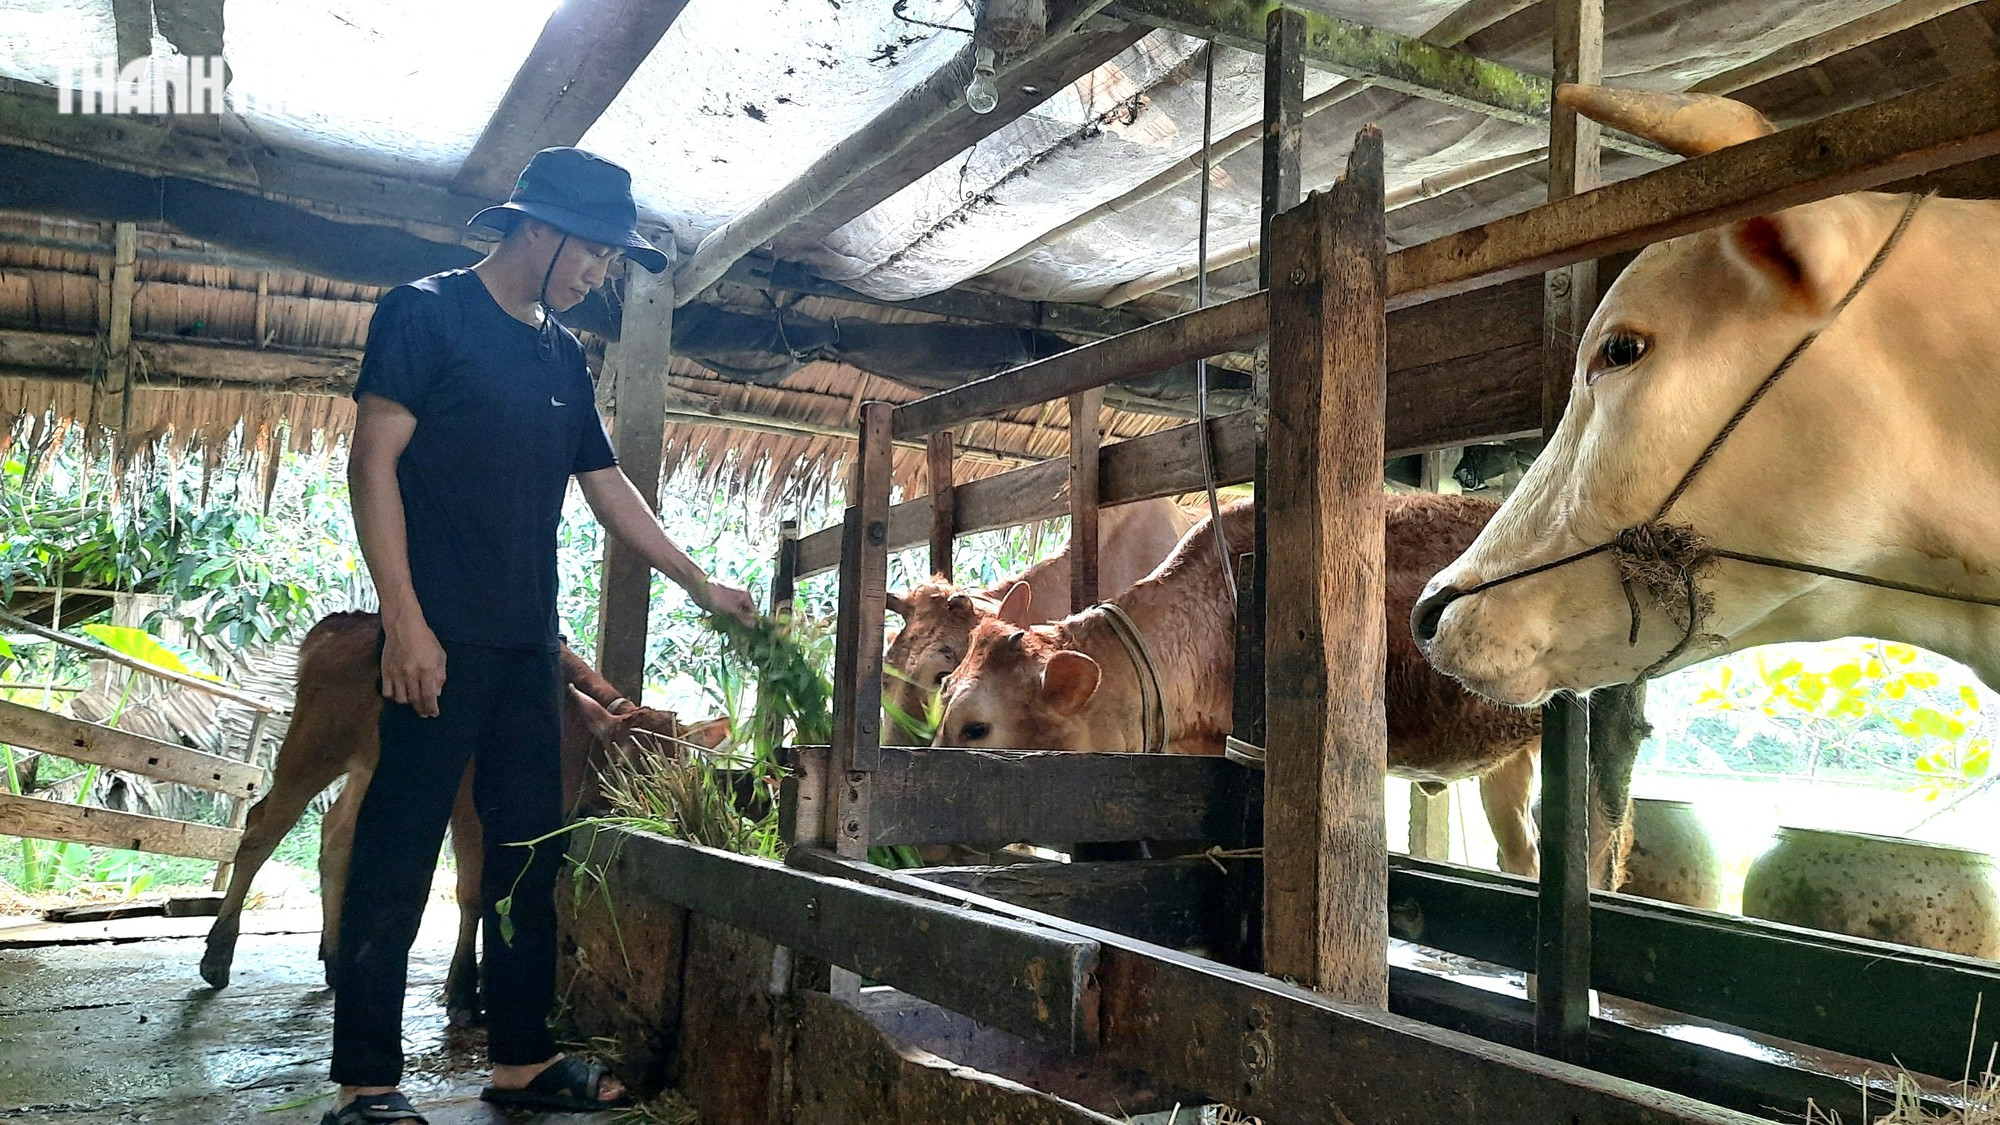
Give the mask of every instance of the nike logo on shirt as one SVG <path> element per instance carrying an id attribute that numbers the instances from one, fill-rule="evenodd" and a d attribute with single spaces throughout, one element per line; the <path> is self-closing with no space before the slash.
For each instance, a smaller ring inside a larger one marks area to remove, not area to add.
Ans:
<path id="1" fill-rule="evenodd" d="M 552 396 L 550 400 L 553 407 L 562 407 L 567 405 Z"/>

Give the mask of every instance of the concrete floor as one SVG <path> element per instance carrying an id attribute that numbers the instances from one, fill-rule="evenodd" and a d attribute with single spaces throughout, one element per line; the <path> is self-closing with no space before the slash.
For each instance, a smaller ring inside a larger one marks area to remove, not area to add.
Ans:
<path id="1" fill-rule="evenodd" d="M 0 927 L 0 1120 L 12 1125 L 83 1125 L 89 1123 L 312 1125 L 333 1105 L 327 1067 L 333 1006 L 317 960 L 317 914 L 288 920 L 254 912 L 247 916 L 229 989 L 208 989 L 196 972 L 208 919 L 141 919 L 94 925 L 92 934 L 62 934 L 54 927 Z M 498 1125 L 503 1122 L 544 1122 L 550 1125 L 611 1125 L 618 1113 L 508 1117 L 477 1100 L 484 1077 L 484 1032 L 450 1032 L 438 996 L 451 950 L 455 909 L 434 905 L 413 953 L 405 1012 L 406 1091 L 434 1125 Z"/>

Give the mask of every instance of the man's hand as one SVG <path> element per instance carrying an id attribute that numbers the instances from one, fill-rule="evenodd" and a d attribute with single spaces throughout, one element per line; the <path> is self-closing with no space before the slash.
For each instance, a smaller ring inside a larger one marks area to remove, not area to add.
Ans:
<path id="1" fill-rule="evenodd" d="M 439 715 L 438 699 L 446 678 L 446 654 L 427 624 L 420 623 L 386 631 L 381 671 L 383 697 L 414 707 L 420 717 L 433 718 Z"/>
<path id="2" fill-rule="evenodd" d="M 731 615 L 746 625 L 754 625 L 757 617 L 757 609 L 753 598 L 747 591 L 726 585 L 710 582 L 705 585 L 705 606 L 711 613 Z"/>

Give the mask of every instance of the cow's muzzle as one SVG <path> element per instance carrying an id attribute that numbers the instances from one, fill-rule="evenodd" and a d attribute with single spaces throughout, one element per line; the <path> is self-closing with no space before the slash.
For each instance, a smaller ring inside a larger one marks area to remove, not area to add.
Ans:
<path id="1" fill-rule="evenodd" d="M 1454 586 L 1445 586 L 1428 593 L 1418 601 L 1412 612 L 1411 625 L 1412 633 L 1421 646 L 1427 646 L 1436 638 L 1445 612 L 1454 601 L 1463 596 L 1463 591 Z"/>

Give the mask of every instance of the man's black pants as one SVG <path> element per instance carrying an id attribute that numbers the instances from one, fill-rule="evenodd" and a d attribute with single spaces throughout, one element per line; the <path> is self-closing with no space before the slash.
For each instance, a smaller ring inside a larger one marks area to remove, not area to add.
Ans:
<path id="1" fill-rule="evenodd" d="M 437 718 L 419 718 L 411 707 L 385 700 L 380 725 L 382 757 L 358 813 L 338 941 L 332 1080 L 344 1086 L 396 1085 L 402 1070 L 402 1012 L 409 950 L 418 930 L 452 808 L 467 761 L 475 761 L 475 800 L 484 833 L 482 945 L 491 1060 L 497 1065 L 528 1065 L 558 1053 L 547 1024 L 554 993 L 557 925 L 552 892 L 566 841 L 558 836 L 530 848 L 509 845 L 546 836 L 562 827 L 560 675 L 556 653 L 446 643 L 446 677 Z M 507 923 L 496 910 L 505 901 Z"/>

